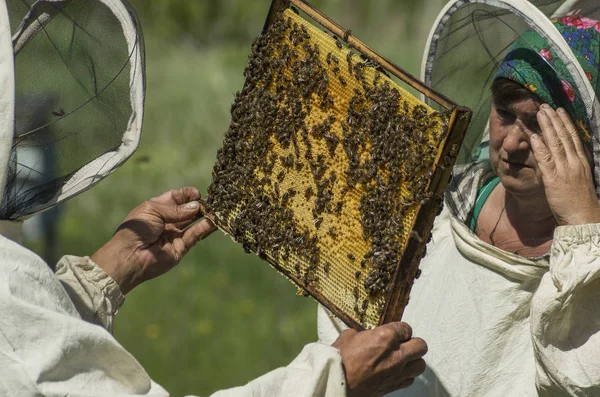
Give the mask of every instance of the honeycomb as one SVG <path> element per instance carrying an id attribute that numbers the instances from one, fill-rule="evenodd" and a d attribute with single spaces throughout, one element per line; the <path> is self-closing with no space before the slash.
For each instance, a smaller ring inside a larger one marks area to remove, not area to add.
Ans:
<path id="1" fill-rule="evenodd" d="M 418 208 L 431 200 L 441 201 L 441 197 L 428 191 L 438 154 L 448 130 L 449 114 L 433 110 L 397 84 L 373 61 L 307 21 L 290 9 L 285 9 L 255 41 L 244 74 L 247 81 L 231 107 L 232 120 L 217 158 L 205 205 L 210 217 L 249 253 L 253 253 L 267 261 L 301 288 L 338 314 L 364 328 L 372 328 L 380 323 L 396 270 L 410 238 L 422 239 L 412 230 Z"/>

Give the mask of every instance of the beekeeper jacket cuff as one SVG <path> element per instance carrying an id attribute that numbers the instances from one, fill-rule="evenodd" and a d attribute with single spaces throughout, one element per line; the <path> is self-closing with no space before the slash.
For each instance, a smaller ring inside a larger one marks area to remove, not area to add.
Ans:
<path id="1" fill-rule="evenodd" d="M 102 326 L 112 333 L 114 317 L 123 303 L 125 298 L 116 282 L 88 257 L 81 257 L 66 255 L 57 263 L 55 274 L 67 292 L 83 320 Z"/>

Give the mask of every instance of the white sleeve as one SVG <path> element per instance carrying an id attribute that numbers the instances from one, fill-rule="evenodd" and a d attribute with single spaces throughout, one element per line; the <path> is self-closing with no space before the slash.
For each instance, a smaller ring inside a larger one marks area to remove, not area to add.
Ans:
<path id="1" fill-rule="evenodd" d="M 82 258 L 64 257 L 60 268 L 61 283 L 46 264 L 33 253 L 0 236 L 0 396 L 42 395 L 52 397 L 74 396 L 87 397 L 131 397 L 135 396 L 156 397 L 168 397 L 168 392 L 151 380 L 145 370 L 131 354 L 124 349 L 106 329 L 81 318 L 80 309 L 69 299 L 74 296 L 82 298 L 84 306 L 94 308 L 87 313 L 115 313 L 112 308 L 94 305 L 106 298 L 106 290 L 111 285 L 102 274 L 87 266 L 93 265 Z M 345 395 L 345 380 L 339 351 L 327 345 L 311 344 L 287 367 L 274 370 L 242 387 L 215 393 L 215 397 L 270 396 L 329 397 Z M 69 296 L 65 288 L 72 289 Z"/>
<path id="2" fill-rule="evenodd" d="M 341 363 L 341 357 L 338 350 L 326 344 L 314 343 L 306 346 L 298 357 L 288 366 L 274 370 L 250 382 L 244 386 L 216 392 L 212 397 L 273 396 L 324 397 L 345 396 L 345 377 Z M 112 333 L 113 318 L 125 299 L 117 284 L 88 257 L 64 256 L 56 266 L 56 274 L 83 319 L 91 323 L 100 325 Z"/>
<path id="3" fill-rule="evenodd" d="M 0 378 L 0 396 L 28 395 L 98 397 L 103 396 L 126 397 L 140 396 L 151 397 L 169 397 L 168 393 L 151 379 L 139 363 L 104 329 L 68 315 L 33 306 L 29 303 L 12 297 L 0 309 L 9 308 L 0 320 L 0 366 L 2 374 Z M 244 386 L 217 392 L 212 397 L 342 397 L 346 395 L 345 379 L 339 350 L 326 345 L 315 343 L 306 346 L 301 353 L 289 366 L 272 371 L 250 382 Z"/>
<path id="4" fill-rule="evenodd" d="M 70 395 L 83 397 L 100 396 L 128 397 L 134 395 L 158 397 L 167 397 L 168 393 L 152 381 L 141 365 L 114 338 L 105 328 L 83 320 L 67 293 L 50 268 L 39 257 L 0 238 L 0 396 L 45 396 L 54 397 Z"/>
<path id="5" fill-rule="evenodd" d="M 536 367 L 536 382 L 539 396 L 583 396 L 600 395 L 600 224 L 557 227 L 551 250 L 550 270 L 542 279 L 533 299 L 531 309 L 531 326 Z"/>
<path id="6" fill-rule="evenodd" d="M 274 370 L 250 382 L 244 386 L 215 393 L 212 397 L 282 397 L 286 396 L 303 397 L 346 397 L 345 377 L 339 351 L 331 346 L 319 343 L 314 343 L 305 346 L 300 355 L 296 357 L 292 363 L 286 367 Z"/>
<path id="7" fill-rule="evenodd" d="M 61 258 L 56 267 L 55 274 L 65 289 L 80 315 L 85 321 L 102 326 L 112 333 L 114 317 L 124 301 L 124 297 L 115 281 L 88 257 L 67 256 Z"/>

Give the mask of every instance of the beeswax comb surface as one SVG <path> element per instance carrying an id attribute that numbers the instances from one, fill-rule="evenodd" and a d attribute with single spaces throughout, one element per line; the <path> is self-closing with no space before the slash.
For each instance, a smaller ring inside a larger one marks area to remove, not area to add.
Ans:
<path id="1" fill-rule="evenodd" d="M 412 256 L 422 256 L 433 216 L 422 234 L 413 231 L 418 210 L 426 205 L 435 209 L 441 205 L 441 196 L 430 189 L 449 130 L 450 112 L 437 112 L 395 83 L 372 62 L 286 8 L 254 42 L 245 73 L 246 80 L 243 90 L 237 94 L 231 110 L 232 120 L 214 167 L 206 208 L 214 222 L 249 252 L 257 254 L 354 328 L 372 328 L 382 322 L 387 301 L 393 297 L 399 264 L 411 238 L 418 240 Z M 403 269 L 409 292 L 417 267 Z"/>

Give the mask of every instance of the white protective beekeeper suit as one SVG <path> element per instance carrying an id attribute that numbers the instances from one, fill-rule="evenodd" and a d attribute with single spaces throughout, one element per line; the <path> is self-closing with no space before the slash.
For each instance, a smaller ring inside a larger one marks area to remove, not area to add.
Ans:
<path id="1" fill-rule="evenodd" d="M 415 281 L 403 319 L 413 327 L 414 334 L 428 342 L 429 351 L 425 357 L 428 367 L 411 388 L 395 392 L 392 396 L 490 396 L 600 396 L 600 224 L 557 227 L 549 254 L 541 257 L 529 258 L 501 250 L 480 240 L 466 224 L 481 186 L 494 175 L 486 155 L 486 127 L 490 112 L 491 84 L 500 63 L 516 39 L 526 30 L 533 29 L 542 35 L 566 64 L 585 104 L 593 135 L 595 180 L 598 187 L 598 139 L 600 135 L 596 94 L 567 44 L 548 17 L 574 13 L 598 19 L 600 4 L 596 1 L 454 0 L 446 6 L 434 26 L 426 49 L 422 76 L 425 82 L 458 102 L 473 108 L 473 120 L 454 171 L 454 179 L 447 188 L 443 213 L 435 221 L 432 240 L 427 247 L 427 255 L 420 264 L 422 275 Z M 344 327 L 321 307 L 318 320 L 320 340 L 324 342 L 333 341 Z"/>
<path id="2" fill-rule="evenodd" d="M 137 17 L 131 8 L 119 0 L 49 0 L 32 2 L 0 0 L 0 396 L 167 396 L 168 392 L 151 380 L 140 364 L 112 336 L 113 319 L 124 299 L 117 284 L 87 257 L 64 256 L 53 269 L 34 253 L 19 244 L 22 220 L 84 191 L 108 175 L 128 159 L 138 146 L 142 124 L 145 76 L 143 41 Z M 288 367 L 278 369 L 241 387 L 216 393 L 220 396 L 345 396 L 344 376 L 339 351 L 327 345 L 316 343 L 307 346 Z"/>

